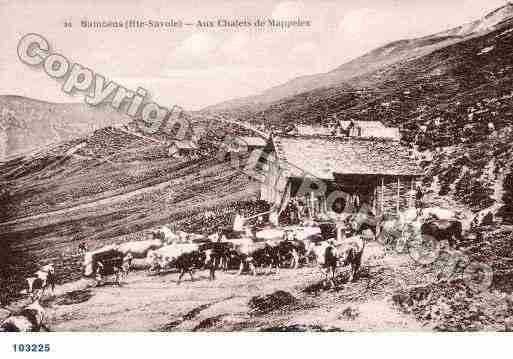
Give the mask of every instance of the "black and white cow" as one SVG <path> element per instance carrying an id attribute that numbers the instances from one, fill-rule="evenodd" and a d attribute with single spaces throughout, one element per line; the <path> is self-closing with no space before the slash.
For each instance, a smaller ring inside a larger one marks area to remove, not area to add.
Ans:
<path id="1" fill-rule="evenodd" d="M 12 314 L 0 323 L 0 331 L 9 332 L 38 332 L 42 330 L 49 331 L 46 325 L 46 311 L 41 305 L 38 298 L 33 303 L 27 306 L 20 311 Z"/>
<path id="2" fill-rule="evenodd" d="M 35 273 L 33 277 L 29 277 L 26 279 L 28 287 L 26 292 L 32 299 L 37 298 L 42 296 L 47 288 L 51 288 L 52 292 L 55 290 L 55 272 L 53 264 L 49 264 L 42 267 Z"/>

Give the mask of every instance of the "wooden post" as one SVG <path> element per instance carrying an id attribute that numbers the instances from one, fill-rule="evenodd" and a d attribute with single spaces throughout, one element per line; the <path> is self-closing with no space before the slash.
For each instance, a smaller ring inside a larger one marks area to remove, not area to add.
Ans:
<path id="1" fill-rule="evenodd" d="M 415 198 L 414 187 L 414 182 L 412 177 L 410 180 L 410 205 L 413 209 L 415 207 L 414 196 Z"/>
<path id="2" fill-rule="evenodd" d="M 315 215 L 315 208 L 314 195 L 313 190 L 311 193 L 310 191 L 311 208 L 312 208 L 311 217 L 310 219 L 313 219 Z"/>
<path id="3" fill-rule="evenodd" d="M 381 201 L 380 205 L 381 209 L 380 210 L 380 214 L 382 215 L 384 211 L 384 179 L 385 178 L 381 177 Z"/>
<path id="4" fill-rule="evenodd" d="M 397 196 L 396 209 L 397 213 L 399 213 L 400 205 L 400 178 L 398 175 L 397 180 Z"/>
<path id="5" fill-rule="evenodd" d="M 375 184 L 374 185 L 373 192 L 373 196 L 372 203 L 373 213 L 376 214 L 376 202 L 377 188 Z"/>

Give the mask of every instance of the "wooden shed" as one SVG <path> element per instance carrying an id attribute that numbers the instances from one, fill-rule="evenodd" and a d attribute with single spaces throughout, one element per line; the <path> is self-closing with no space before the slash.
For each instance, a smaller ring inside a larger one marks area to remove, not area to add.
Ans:
<path id="1" fill-rule="evenodd" d="M 342 137 L 311 135 L 280 135 L 271 137 L 266 146 L 261 161 L 261 170 L 266 176 L 261 186 L 261 199 L 284 208 L 292 197 L 306 204 L 312 217 L 332 211 L 339 211 L 341 201 L 345 211 L 354 211 L 365 203 L 377 214 L 390 213 L 405 209 L 413 204 L 413 185 L 423 174 L 421 170 L 409 156 L 407 148 L 401 146 L 398 141 L 387 139 L 352 137 Z M 335 191 L 344 198 L 338 198 L 338 209 L 333 207 L 336 202 L 332 201 Z M 305 177 L 312 189 L 305 192 Z M 324 193 L 319 193 L 319 185 L 325 187 Z"/>

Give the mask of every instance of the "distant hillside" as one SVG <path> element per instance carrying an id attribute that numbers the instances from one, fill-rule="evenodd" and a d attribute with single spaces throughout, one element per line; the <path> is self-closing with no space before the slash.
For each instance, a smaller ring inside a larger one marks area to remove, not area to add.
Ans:
<path id="1" fill-rule="evenodd" d="M 355 78 L 392 64 L 402 61 L 410 60 L 424 56 L 434 51 L 468 39 L 475 36 L 480 36 L 497 28 L 501 22 L 513 17 L 513 4 L 509 4 L 495 10 L 480 19 L 461 26 L 421 38 L 396 41 L 371 51 L 364 55 L 340 66 L 330 72 L 295 78 L 283 84 L 269 89 L 257 95 L 231 100 L 205 108 L 204 111 L 257 111 L 266 105 L 288 97 L 296 95 L 316 89 L 336 86 L 345 83 L 351 85 L 355 84 Z"/>
<path id="2" fill-rule="evenodd" d="M 47 147 L 47 146 L 72 139 L 106 126 L 128 122 L 128 118 L 110 107 L 104 107 L 98 108 L 79 103 L 50 103 L 17 96 L 0 96 L 0 159 L 14 156 Z"/>

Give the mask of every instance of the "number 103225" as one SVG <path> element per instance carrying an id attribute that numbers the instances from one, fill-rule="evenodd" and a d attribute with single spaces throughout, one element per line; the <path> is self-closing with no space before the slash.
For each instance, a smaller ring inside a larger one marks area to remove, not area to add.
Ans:
<path id="1" fill-rule="evenodd" d="M 13 348 L 14 352 L 49 352 L 50 350 L 50 344 L 13 344 Z"/>

